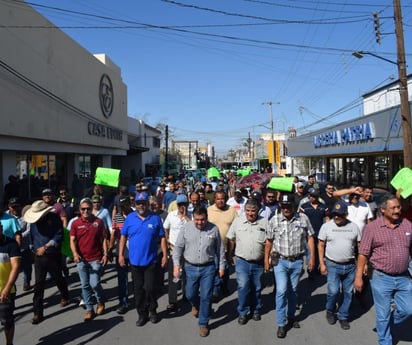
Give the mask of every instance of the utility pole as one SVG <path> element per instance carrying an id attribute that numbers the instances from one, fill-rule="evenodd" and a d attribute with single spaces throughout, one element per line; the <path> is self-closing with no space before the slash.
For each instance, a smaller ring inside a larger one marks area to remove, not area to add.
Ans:
<path id="1" fill-rule="evenodd" d="M 164 174 L 167 175 L 168 173 L 168 161 L 169 163 L 168 154 L 168 144 L 169 134 L 168 125 L 166 125 L 165 128 L 165 161 Z"/>
<path id="2" fill-rule="evenodd" d="M 270 122 L 271 136 L 272 158 L 271 156 L 272 164 L 272 173 L 277 173 L 276 162 L 275 163 L 276 156 L 275 158 L 276 153 L 275 150 L 274 135 L 273 118 L 272 105 L 273 105 L 272 101 L 269 101 L 261 104 L 265 104 L 269 105 L 270 117 Z M 279 104 L 279 102 L 275 103 L 278 104 Z"/>
<path id="3" fill-rule="evenodd" d="M 395 31 L 397 42 L 397 62 L 399 78 L 400 105 L 402 124 L 403 142 L 404 156 L 404 167 L 412 168 L 412 153 L 411 130 L 411 118 L 409 102 L 408 85 L 407 77 L 404 40 L 401 7 L 400 0 L 393 0 L 394 8 Z"/>

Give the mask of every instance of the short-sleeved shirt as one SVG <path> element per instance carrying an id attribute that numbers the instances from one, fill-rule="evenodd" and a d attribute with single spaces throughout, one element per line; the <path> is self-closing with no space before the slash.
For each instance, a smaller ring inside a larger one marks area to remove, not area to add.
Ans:
<path id="1" fill-rule="evenodd" d="M 245 215 L 242 215 L 234 220 L 227 234 L 228 240 L 236 240 L 235 255 L 244 259 L 256 261 L 262 260 L 264 256 L 265 242 L 267 238 L 269 229 L 268 220 L 264 217 L 259 216 L 254 222 L 248 221 Z"/>
<path id="2" fill-rule="evenodd" d="M 269 230 L 270 228 L 268 239 L 273 240 L 273 251 L 285 257 L 302 255 L 305 251 L 305 243 L 308 236 L 314 236 L 314 231 L 307 216 L 304 214 L 299 214 L 297 213 L 289 220 L 281 213 L 272 218 L 269 223 Z"/>
<path id="3" fill-rule="evenodd" d="M 232 207 L 227 204 L 224 210 L 220 209 L 214 204 L 207 208 L 208 216 L 208 221 L 214 224 L 218 227 L 222 240 L 225 240 L 228 231 L 230 226 L 234 220 L 237 216 L 237 211 Z"/>
<path id="4" fill-rule="evenodd" d="M 366 224 L 368 219 L 373 219 L 373 214 L 367 203 L 363 202 L 364 201 L 359 201 L 359 203 L 357 206 L 349 204 L 348 207 L 348 219 L 357 224 L 359 228 L 362 232 L 365 227 Z"/>
<path id="5" fill-rule="evenodd" d="M 318 234 L 321 227 L 324 223 L 325 218 L 327 215 L 327 209 L 325 204 L 319 203 L 318 203 L 316 208 L 310 203 L 312 202 L 309 202 L 302 204 L 299 211 L 302 212 L 306 215 L 307 215 L 315 232 L 315 237 Z"/>
<path id="6" fill-rule="evenodd" d="M 363 232 L 361 242 L 359 248 L 359 254 L 366 256 L 371 263 L 373 268 L 389 274 L 398 274 L 405 273 L 408 269 L 410 255 L 412 243 L 412 223 L 407 220 L 402 218 L 394 228 L 390 228 L 386 223 L 384 217 L 380 217 L 375 220 L 367 224 Z"/>
<path id="7" fill-rule="evenodd" d="M 132 265 L 137 266 L 146 266 L 158 262 L 158 239 L 165 236 L 162 220 L 158 214 L 150 213 L 143 219 L 138 216 L 137 212 L 132 212 L 127 216 L 120 233 L 128 239 L 129 243 L 129 260 Z"/>
<path id="8" fill-rule="evenodd" d="M 177 210 L 168 214 L 165 220 L 163 225 L 164 229 L 169 229 L 169 242 L 173 245 L 175 245 L 178 235 L 183 228 L 187 221 L 185 217 L 179 217 L 178 212 Z"/>
<path id="9" fill-rule="evenodd" d="M 354 223 L 350 221 L 340 227 L 332 220 L 321 226 L 318 239 L 325 242 L 326 245 L 325 256 L 329 259 L 336 262 L 346 262 L 355 258 L 355 249 L 358 243 L 361 239 L 361 233 L 359 227 Z"/>
<path id="10" fill-rule="evenodd" d="M 94 261 L 101 260 L 103 256 L 103 241 L 105 237 L 106 230 L 103 224 L 102 220 L 94 216 L 92 216 L 89 220 L 85 220 L 80 217 L 75 220 L 71 225 L 70 230 L 70 235 L 76 238 L 79 254 L 83 258 L 88 262 Z"/>
<path id="11" fill-rule="evenodd" d="M 16 241 L 5 236 L 1 242 L 0 240 L 0 291 L 3 290 L 7 283 L 12 269 L 11 264 L 10 258 L 15 257 L 21 257 L 20 249 Z M 15 294 L 16 290 L 14 285 L 10 292 Z"/>
<path id="12" fill-rule="evenodd" d="M 19 223 L 17 219 L 17 218 L 12 215 L 7 213 L 3 213 L 0 217 L 0 223 L 2 224 L 3 228 L 3 234 L 7 237 L 13 239 L 15 238 L 15 234 L 21 230 Z"/>

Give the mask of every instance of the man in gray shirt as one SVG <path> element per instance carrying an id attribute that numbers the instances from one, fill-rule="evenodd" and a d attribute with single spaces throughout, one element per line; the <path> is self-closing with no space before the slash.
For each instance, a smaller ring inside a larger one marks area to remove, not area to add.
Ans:
<path id="1" fill-rule="evenodd" d="M 192 305 L 192 312 L 193 316 L 198 317 L 199 333 L 201 337 L 205 337 L 209 335 L 208 323 L 210 319 L 212 301 L 213 285 L 215 273 L 215 256 L 219 257 L 219 277 L 223 276 L 226 263 L 224 248 L 219 232 L 218 228 L 207 220 L 207 209 L 203 206 L 197 206 L 193 212 L 193 221 L 186 223 L 180 232 L 175 243 L 173 254 L 174 269 L 173 274 L 175 278 L 179 278 L 180 274 L 180 262 L 182 255 L 184 258 L 185 266 L 186 282 L 185 293 L 187 298 Z M 199 287 L 200 289 L 200 298 L 199 295 Z"/>
<path id="2" fill-rule="evenodd" d="M 237 310 L 239 314 L 238 323 L 243 326 L 246 323 L 250 314 L 254 320 L 258 322 L 261 318 L 260 314 L 262 306 L 261 285 L 261 281 L 264 269 L 264 257 L 265 243 L 267 238 L 268 224 L 267 218 L 259 215 L 260 205 L 257 200 L 251 198 L 246 201 L 244 214 L 234 220 L 228 232 L 227 237 L 229 241 L 228 257 L 232 258 L 233 251 L 235 248 L 236 262 L 236 273 L 238 296 L 238 306 Z"/>

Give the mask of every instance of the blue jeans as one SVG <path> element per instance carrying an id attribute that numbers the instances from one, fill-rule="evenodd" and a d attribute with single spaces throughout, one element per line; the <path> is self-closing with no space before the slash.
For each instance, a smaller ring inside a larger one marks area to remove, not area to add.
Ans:
<path id="1" fill-rule="evenodd" d="M 212 301 L 213 285 L 214 279 L 216 272 L 215 273 L 216 267 L 213 261 L 211 264 L 199 267 L 185 263 L 186 285 L 185 289 L 186 293 L 186 297 L 192 305 L 199 309 L 199 320 L 198 322 L 199 326 L 207 326 L 210 319 Z M 199 287 L 200 289 L 200 297 L 199 294 Z"/>
<path id="2" fill-rule="evenodd" d="M 128 277 L 129 265 L 129 261 L 126 257 L 125 260 L 125 266 L 120 266 L 118 262 L 118 258 L 117 257 L 116 262 L 117 279 L 118 285 L 118 292 L 119 304 L 122 305 L 127 305 L 128 303 Z"/>
<path id="3" fill-rule="evenodd" d="M 374 269 L 371 281 L 371 288 L 375 305 L 376 319 L 376 326 L 378 337 L 379 345 L 392 345 L 391 327 L 393 323 L 400 323 L 412 315 L 412 281 L 407 273 L 400 276 L 391 276 Z M 391 303 L 395 302 L 395 310 L 391 312 Z"/>
<path id="4" fill-rule="evenodd" d="M 326 311 L 335 312 L 336 303 L 340 294 L 341 286 L 342 284 L 342 292 L 343 296 L 342 303 L 338 310 L 337 316 L 339 320 L 348 320 L 349 316 L 349 309 L 351 304 L 353 292 L 353 286 L 356 269 L 355 263 L 345 265 L 341 264 L 337 264 L 325 258 L 325 261 L 327 269 L 327 292 Z"/>
<path id="5" fill-rule="evenodd" d="M 238 297 L 238 307 L 237 309 L 239 316 L 245 316 L 250 313 L 260 314 L 262 307 L 262 297 L 261 295 L 262 285 L 261 281 L 263 273 L 263 264 L 251 263 L 243 259 L 237 258 L 236 263 L 236 273 Z"/>
<path id="6" fill-rule="evenodd" d="M 96 297 L 97 303 L 104 303 L 104 294 L 103 289 L 101 285 L 101 280 L 102 264 L 98 261 L 94 261 L 88 262 L 82 261 L 77 264 L 82 290 L 82 295 L 87 311 L 93 310 L 93 303 L 92 301 L 93 291 Z"/>
<path id="7" fill-rule="evenodd" d="M 290 319 L 294 319 L 297 301 L 297 287 L 303 267 L 303 259 L 299 259 L 294 261 L 290 261 L 279 258 L 278 264 L 274 268 L 274 272 L 276 283 L 276 304 L 277 322 L 278 326 L 283 327 L 286 325 L 286 318 Z"/>

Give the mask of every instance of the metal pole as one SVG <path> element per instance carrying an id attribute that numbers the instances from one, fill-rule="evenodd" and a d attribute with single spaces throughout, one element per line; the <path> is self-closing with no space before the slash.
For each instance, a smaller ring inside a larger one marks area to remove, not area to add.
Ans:
<path id="1" fill-rule="evenodd" d="M 411 131 L 411 118 L 409 102 L 408 87 L 405 53 L 403 29 L 401 7 L 400 0 L 393 0 L 394 6 L 395 29 L 397 41 L 397 51 L 399 82 L 400 104 L 402 122 L 403 144 L 404 154 L 403 152 L 404 162 L 404 167 L 412 168 L 412 154 Z"/>
<path id="2" fill-rule="evenodd" d="M 271 136 L 272 154 L 272 173 L 276 173 L 275 153 L 274 135 L 273 116 L 272 105 L 272 101 L 268 102 L 268 103 L 270 111 L 270 120 Z"/>

